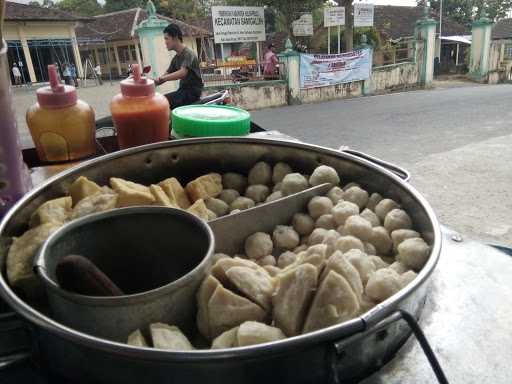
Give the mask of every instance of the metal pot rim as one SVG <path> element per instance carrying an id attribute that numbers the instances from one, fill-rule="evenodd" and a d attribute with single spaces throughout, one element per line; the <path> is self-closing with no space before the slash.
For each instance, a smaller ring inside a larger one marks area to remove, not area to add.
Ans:
<path id="1" fill-rule="evenodd" d="M 439 259 L 442 240 L 440 226 L 432 209 L 424 197 L 413 187 L 388 170 L 374 163 L 347 153 L 316 145 L 292 141 L 266 138 L 228 137 L 183 139 L 175 142 L 162 142 L 123 150 L 84 162 L 49 179 L 23 197 L 6 215 L 0 224 L 0 234 L 4 231 L 7 223 L 24 204 L 57 180 L 75 172 L 95 166 L 97 163 L 135 153 L 150 151 L 168 147 L 217 143 L 250 144 L 269 145 L 304 149 L 342 158 L 374 170 L 386 176 L 405 189 L 423 207 L 433 227 L 433 242 L 429 259 L 414 281 L 398 292 L 366 313 L 349 321 L 313 332 L 274 342 L 245 347 L 226 349 L 179 352 L 137 347 L 100 338 L 71 329 L 49 318 L 22 300 L 12 291 L 3 274 L 0 274 L 0 295 L 12 308 L 26 319 L 47 331 L 60 337 L 87 347 L 100 349 L 107 352 L 117 353 L 146 360 L 160 360 L 173 359 L 178 361 L 203 360 L 222 360 L 228 358 L 251 358 L 265 354 L 275 354 L 288 352 L 293 348 L 302 348 L 328 341 L 337 341 L 344 337 L 363 331 L 370 326 L 379 322 L 392 312 L 396 304 L 410 295 L 430 277 Z"/>
<path id="2" fill-rule="evenodd" d="M 61 227 L 48 238 L 44 243 L 34 261 L 34 268 L 37 274 L 43 281 L 45 287 L 54 291 L 59 295 L 67 298 L 72 301 L 80 301 L 80 304 L 87 305 L 105 306 L 135 304 L 153 298 L 168 294 L 170 289 L 176 289 L 184 285 L 193 278 L 193 275 L 205 265 L 209 259 L 208 255 L 213 255 L 215 241 L 213 233 L 211 229 L 206 223 L 190 213 L 186 211 L 168 207 L 154 206 L 133 206 L 92 214 L 78 219 L 68 223 Z M 146 291 L 134 294 L 127 294 L 120 296 L 112 297 L 108 297 L 81 295 L 67 291 L 59 287 L 55 281 L 48 276 L 45 259 L 45 255 L 53 244 L 62 236 L 66 233 L 78 227 L 90 224 L 113 217 L 142 214 L 150 214 L 156 213 L 173 215 L 183 217 L 188 220 L 193 221 L 195 225 L 206 233 L 209 243 L 205 256 L 200 263 L 187 273 L 178 279 L 156 288 Z"/>

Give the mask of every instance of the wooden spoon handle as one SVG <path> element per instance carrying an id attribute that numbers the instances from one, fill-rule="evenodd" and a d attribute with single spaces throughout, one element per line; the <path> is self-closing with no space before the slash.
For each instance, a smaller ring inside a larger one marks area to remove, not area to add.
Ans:
<path id="1" fill-rule="evenodd" d="M 61 288 L 78 294 L 94 296 L 120 296 L 124 294 L 118 286 L 104 273 L 93 263 L 88 259 L 79 255 L 67 255 L 56 265 L 56 278 Z"/>

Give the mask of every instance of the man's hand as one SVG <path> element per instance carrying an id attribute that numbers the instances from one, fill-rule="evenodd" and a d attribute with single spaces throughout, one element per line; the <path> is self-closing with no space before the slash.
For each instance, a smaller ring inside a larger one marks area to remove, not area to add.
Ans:
<path id="1" fill-rule="evenodd" d="M 165 81 L 161 78 L 163 77 L 158 77 L 154 79 L 155 85 L 158 85 L 156 86 L 163 84 Z"/>

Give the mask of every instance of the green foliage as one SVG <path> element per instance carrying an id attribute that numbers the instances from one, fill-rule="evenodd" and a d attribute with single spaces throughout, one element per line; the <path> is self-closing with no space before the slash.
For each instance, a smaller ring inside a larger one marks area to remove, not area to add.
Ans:
<path id="1" fill-rule="evenodd" d="M 92 16 L 97 15 L 102 13 L 102 8 L 100 4 L 95 0 L 62 0 L 56 4 L 56 7 L 64 11 L 70 12 L 78 15 L 87 16 Z"/>
<path id="2" fill-rule="evenodd" d="M 138 7 L 144 8 L 147 2 L 143 0 L 106 0 L 103 9 L 105 13 L 113 12 L 118 11 L 125 10 Z"/>
<path id="3" fill-rule="evenodd" d="M 293 37 L 291 32 L 292 30 L 292 22 L 300 17 L 301 14 L 305 12 L 312 12 L 325 4 L 323 0 L 244 0 L 226 0 L 224 3 L 228 5 L 265 6 L 266 6 L 274 10 L 276 18 L 277 29 L 281 31 L 286 31 L 292 39 Z"/>
<path id="4" fill-rule="evenodd" d="M 482 14 L 482 10 L 493 21 L 506 17 L 508 12 L 512 9 L 512 0 L 443 0 L 443 16 L 447 16 L 463 24 L 469 25 L 473 20 L 478 18 Z M 433 0 L 430 2 L 432 9 L 439 13 L 440 4 L 440 0 Z M 425 0 L 418 0 L 418 5 L 425 5 Z"/>
<path id="5" fill-rule="evenodd" d="M 206 2 L 199 0 L 161 0 L 159 1 L 154 1 L 157 8 L 158 13 L 181 20 L 186 21 L 195 19 L 207 16 L 208 7 L 203 4 Z"/>

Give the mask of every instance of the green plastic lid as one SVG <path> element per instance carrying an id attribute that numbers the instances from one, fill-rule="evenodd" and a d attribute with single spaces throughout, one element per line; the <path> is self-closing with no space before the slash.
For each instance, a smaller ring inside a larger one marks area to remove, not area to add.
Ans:
<path id="1" fill-rule="evenodd" d="M 229 106 L 213 105 L 191 105 L 176 108 L 172 112 L 172 129 L 180 137 L 230 136 L 239 136 L 248 134 L 250 130 L 250 114 L 245 110 Z"/>

